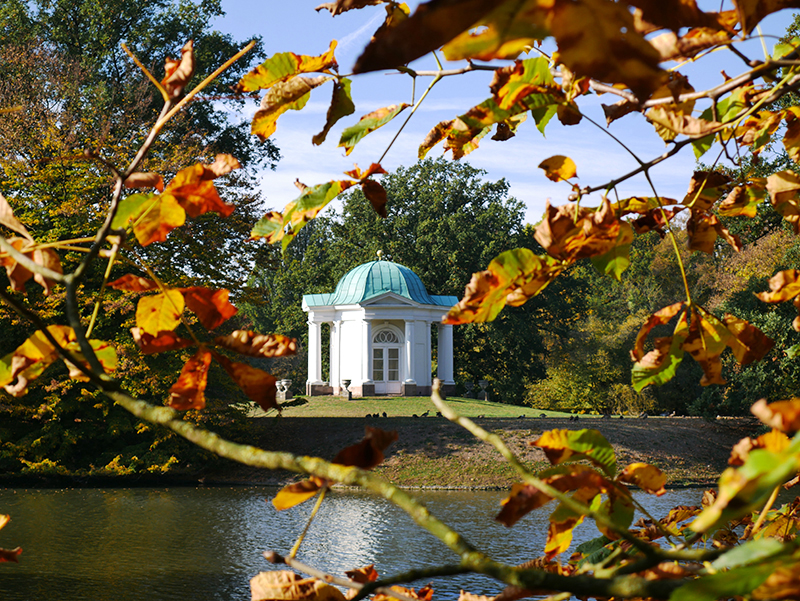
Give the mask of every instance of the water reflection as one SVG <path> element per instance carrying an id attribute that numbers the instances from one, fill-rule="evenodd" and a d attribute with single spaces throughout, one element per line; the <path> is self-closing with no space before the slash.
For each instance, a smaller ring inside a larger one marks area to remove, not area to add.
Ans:
<path id="1" fill-rule="evenodd" d="M 277 513 L 265 500 L 275 494 L 274 488 L 244 488 L 112 489 L 25 490 L 0 489 L 0 513 L 11 514 L 12 520 L 0 534 L 0 546 L 23 546 L 20 565 L 0 564 L 0 600 L 11 601 L 57 598 L 73 601 L 164 601 L 194 599 L 246 601 L 250 598 L 248 580 L 259 571 L 271 569 L 260 554 L 267 549 L 287 553 L 307 520 L 312 504 Z M 455 561 L 455 556 L 431 535 L 415 526 L 408 516 L 385 500 L 361 492 L 335 491 L 325 501 L 297 558 L 334 574 L 373 563 L 382 575 Z M 547 529 L 547 512 L 533 512 L 510 530 L 492 520 L 505 493 L 499 492 L 426 492 L 419 495 L 431 511 L 496 560 L 519 564 L 542 553 Z M 477 594 L 496 595 L 499 585 L 484 578 L 472 576 L 435 581 L 436 599 L 454 599 L 462 588 Z M 639 499 L 654 515 L 664 515 L 671 506 L 699 504 L 701 490 L 671 491 L 659 499 L 642 494 Z M 599 535 L 591 522 L 578 528 L 577 543 Z"/>

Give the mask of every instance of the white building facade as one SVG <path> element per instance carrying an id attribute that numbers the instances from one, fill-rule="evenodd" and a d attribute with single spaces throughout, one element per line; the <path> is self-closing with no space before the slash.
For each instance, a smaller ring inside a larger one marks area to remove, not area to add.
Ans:
<path id="1" fill-rule="evenodd" d="M 437 349 L 436 372 L 446 394 L 454 388 L 453 353 L 453 326 L 440 323 L 442 318 L 458 301 L 457 297 L 430 295 L 417 275 L 407 268 L 391 261 L 379 260 L 358 266 L 342 277 L 333 293 L 304 295 L 302 307 L 308 314 L 309 333 L 307 394 L 341 394 L 344 380 L 350 380 L 349 389 L 354 397 L 381 395 L 413 396 L 430 394 L 432 385 L 432 349 L 433 327 L 436 327 Z M 322 352 L 323 344 L 329 344 L 330 361 L 327 379 L 323 379 Z M 323 324 L 329 324 L 328 340 L 323 341 Z"/>

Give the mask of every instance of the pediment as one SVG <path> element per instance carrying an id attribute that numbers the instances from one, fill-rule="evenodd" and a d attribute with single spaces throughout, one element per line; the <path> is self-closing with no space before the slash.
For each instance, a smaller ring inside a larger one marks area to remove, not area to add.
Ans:
<path id="1" fill-rule="evenodd" d="M 391 306 L 403 306 L 414 307 L 419 306 L 419 304 L 407 298 L 391 292 L 385 293 L 358 303 L 363 306 L 378 306 L 382 305 Z"/>

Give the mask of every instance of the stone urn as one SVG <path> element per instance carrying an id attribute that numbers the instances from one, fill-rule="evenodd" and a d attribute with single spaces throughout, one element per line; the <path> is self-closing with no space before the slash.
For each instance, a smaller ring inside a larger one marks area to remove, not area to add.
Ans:
<path id="1" fill-rule="evenodd" d="M 488 400 L 488 394 L 486 389 L 490 383 L 486 380 L 479 380 L 478 384 L 482 390 L 478 395 L 479 400 Z"/>
<path id="2" fill-rule="evenodd" d="M 341 387 L 340 395 L 348 400 L 352 400 L 352 394 L 349 390 L 349 386 L 351 385 L 351 379 L 343 379 L 341 382 L 342 389 Z"/>
<path id="3" fill-rule="evenodd" d="M 282 379 L 277 382 L 277 393 L 276 397 L 278 401 L 284 401 L 289 400 L 293 398 L 290 389 L 292 383 L 292 379 Z"/>

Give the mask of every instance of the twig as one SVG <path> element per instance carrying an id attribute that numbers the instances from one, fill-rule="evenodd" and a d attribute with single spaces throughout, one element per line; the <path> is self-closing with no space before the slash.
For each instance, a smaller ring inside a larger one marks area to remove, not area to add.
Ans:
<path id="1" fill-rule="evenodd" d="M 293 559 L 296 555 L 315 517 L 319 510 L 328 490 L 328 486 L 323 486 L 321 489 L 314 506 L 303 530 L 290 551 L 288 558 Z"/>

